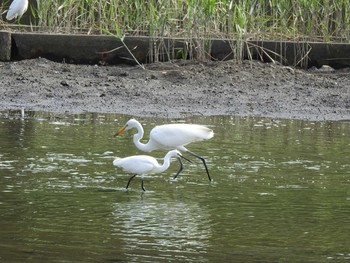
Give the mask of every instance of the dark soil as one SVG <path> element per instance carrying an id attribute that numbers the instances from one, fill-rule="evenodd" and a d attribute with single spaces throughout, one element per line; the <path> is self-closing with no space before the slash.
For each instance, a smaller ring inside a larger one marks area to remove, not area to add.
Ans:
<path id="1" fill-rule="evenodd" d="M 306 71 L 275 64 L 248 61 L 238 65 L 231 61 L 203 63 L 190 61 L 182 61 L 146 65 L 146 71 L 138 66 L 106 66 L 61 64 L 42 59 L 14 62 L 0 62 L 0 110 L 9 109 L 21 109 L 62 113 L 102 112 L 127 114 L 137 116 L 148 116 L 172 118 L 199 115 L 224 115 L 263 116 L 275 118 L 289 118 L 315 120 L 339 120 L 350 119 L 350 71 L 346 69 L 340 70 L 310 70 Z"/>

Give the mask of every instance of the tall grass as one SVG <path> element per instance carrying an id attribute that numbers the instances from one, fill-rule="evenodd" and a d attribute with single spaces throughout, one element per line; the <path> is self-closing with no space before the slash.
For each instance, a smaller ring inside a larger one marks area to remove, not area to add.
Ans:
<path id="1" fill-rule="evenodd" d="M 240 32 L 252 38 L 267 38 L 272 39 L 305 37 L 311 40 L 333 41 L 338 40 L 348 40 L 350 25 L 350 1 L 346 0 L 225 0 L 218 1 L 214 0 L 104 0 L 59 0 L 55 1 L 37 0 L 37 26 L 55 31 L 73 32 L 78 31 L 92 33 L 103 32 L 103 30 L 114 31 L 116 26 L 125 34 L 138 35 L 151 35 L 166 37 L 230 37 Z"/>
<path id="2" fill-rule="evenodd" d="M 148 36 L 152 38 L 154 44 L 150 51 L 150 55 L 155 61 L 159 58 L 159 54 L 180 53 L 184 56 L 195 56 L 201 59 L 210 59 L 209 49 L 213 38 L 227 39 L 232 45 L 235 57 L 239 57 L 247 40 L 291 40 L 348 42 L 350 38 L 350 0 L 223 0 L 219 1 L 213 0 L 58 0 L 54 1 L 42 0 L 37 0 L 37 9 L 34 13 L 39 30 L 55 32 L 98 34 L 111 33 L 119 37 L 131 35 Z M 171 42 L 164 40 L 168 38 L 182 38 L 186 48 L 182 50 L 176 50 Z"/>

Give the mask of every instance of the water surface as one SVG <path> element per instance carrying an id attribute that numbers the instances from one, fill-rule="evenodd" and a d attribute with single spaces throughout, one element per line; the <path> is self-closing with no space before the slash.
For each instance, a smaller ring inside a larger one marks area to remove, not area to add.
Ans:
<path id="1" fill-rule="evenodd" d="M 180 261 L 217 262 L 229 261 L 238 262 L 325 262 L 350 261 L 350 158 L 350 123 L 346 121 L 340 122 L 311 122 L 296 120 L 275 120 L 263 118 L 219 117 L 200 117 L 175 120 L 140 118 L 147 134 L 154 125 L 172 122 L 190 122 L 208 125 L 215 130 L 214 139 L 192 144 L 188 148 L 206 158 L 214 182 L 209 182 L 201 162 L 192 159 L 194 164 L 186 164 L 185 169 L 176 181 L 171 179 L 178 169 L 178 163 L 174 161 L 169 170 L 161 174 L 145 177 L 145 194 L 141 190 L 140 179 L 136 177 L 126 192 L 125 187 L 130 176 L 112 165 L 113 158 L 141 154 L 132 143 L 132 130 L 115 139 L 113 135 L 131 116 L 102 114 L 61 115 L 37 112 L 1 112 L 0 120 L 0 262 L 74 262 L 78 261 L 89 262 L 176 262 Z M 165 152 L 155 151 L 150 154 L 158 158 L 164 156 Z"/>

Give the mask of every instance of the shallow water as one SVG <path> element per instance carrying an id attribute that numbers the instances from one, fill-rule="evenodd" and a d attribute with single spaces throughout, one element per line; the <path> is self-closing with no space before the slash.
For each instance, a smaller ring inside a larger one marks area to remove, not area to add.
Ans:
<path id="1" fill-rule="evenodd" d="M 140 118 L 147 134 L 154 125 L 174 121 L 192 122 L 207 125 L 215 130 L 214 139 L 189 145 L 189 149 L 205 157 L 214 181 L 210 183 L 200 162 L 192 158 L 193 164 L 185 163 L 185 169 L 177 180 L 171 180 L 179 165 L 174 161 L 169 170 L 161 174 L 145 177 L 145 194 L 140 187 L 140 179 L 136 177 L 132 182 L 128 191 L 124 189 L 130 176 L 112 165 L 113 158 L 141 154 L 132 144 L 132 130 L 115 139 L 112 134 L 128 120 L 130 116 L 105 114 L 60 115 L 45 113 L 26 112 L 22 117 L 20 112 L 1 112 L 0 120 L 0 262 L 74 262 L 78 261 L 89 262 L 175 262 L 179 261 L 218 262 L 228 261 L 239 262 L 330 262 L 350 260 L 350 122 L 314 122 L 257 118 L 223 117 L 203 117 L 172 120 Z M 160 158 L 166 153 L 156 150 L 150 154 Z"/>

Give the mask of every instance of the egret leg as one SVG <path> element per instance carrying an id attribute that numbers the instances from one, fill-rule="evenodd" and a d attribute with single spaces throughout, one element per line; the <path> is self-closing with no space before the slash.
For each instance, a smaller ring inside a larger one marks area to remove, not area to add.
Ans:
<path id="1" fill-rule="evenodd" d="M 181 158 L 184 159 L 189 162 L 192 163 L 192 161 L 181 155 L 178 157 L 178 158 L 180 165 L 180 167 L 178 171 L 174 177 L 173 179 L 176 179 L 178 175 L 182 172 L 184 165 L 183 167 L 183 163 L 181 159 Z"/>
<path id="2" fill-rule="evenodd" d="M 141 187 L 143 191 L 146 191 L 144 187 L 144 181 L 142 177 L 141 182 Z"/>
<path id="3" fill-rule="evenodd" d="M 130 183 L 134 178 L 137 174 L 133 175 L 133 176 L 129 178 L 126 188 L 127 190 L 128 188 Z"/>
<path id="4" fill-rule="evenodd" d="M 209 174 L 209 170 L 208 169 L 204 158 L 192 152 L 187 150 L 188 153 L 200 159 L 204 165 L 206 172 L 208 176 L 209 181 L 210 181 L 212 180 Z"/>
<path id="5" fill-rule="evenodd" d="M 175 179 L 176 179 L 178 175 L 182 172 L 183 168 L 183 164 L 180 158 L 178 158 L 179 164 L 180 162 L 180 167 L 178 171 L 174 177 L 172 178 Z"/>

